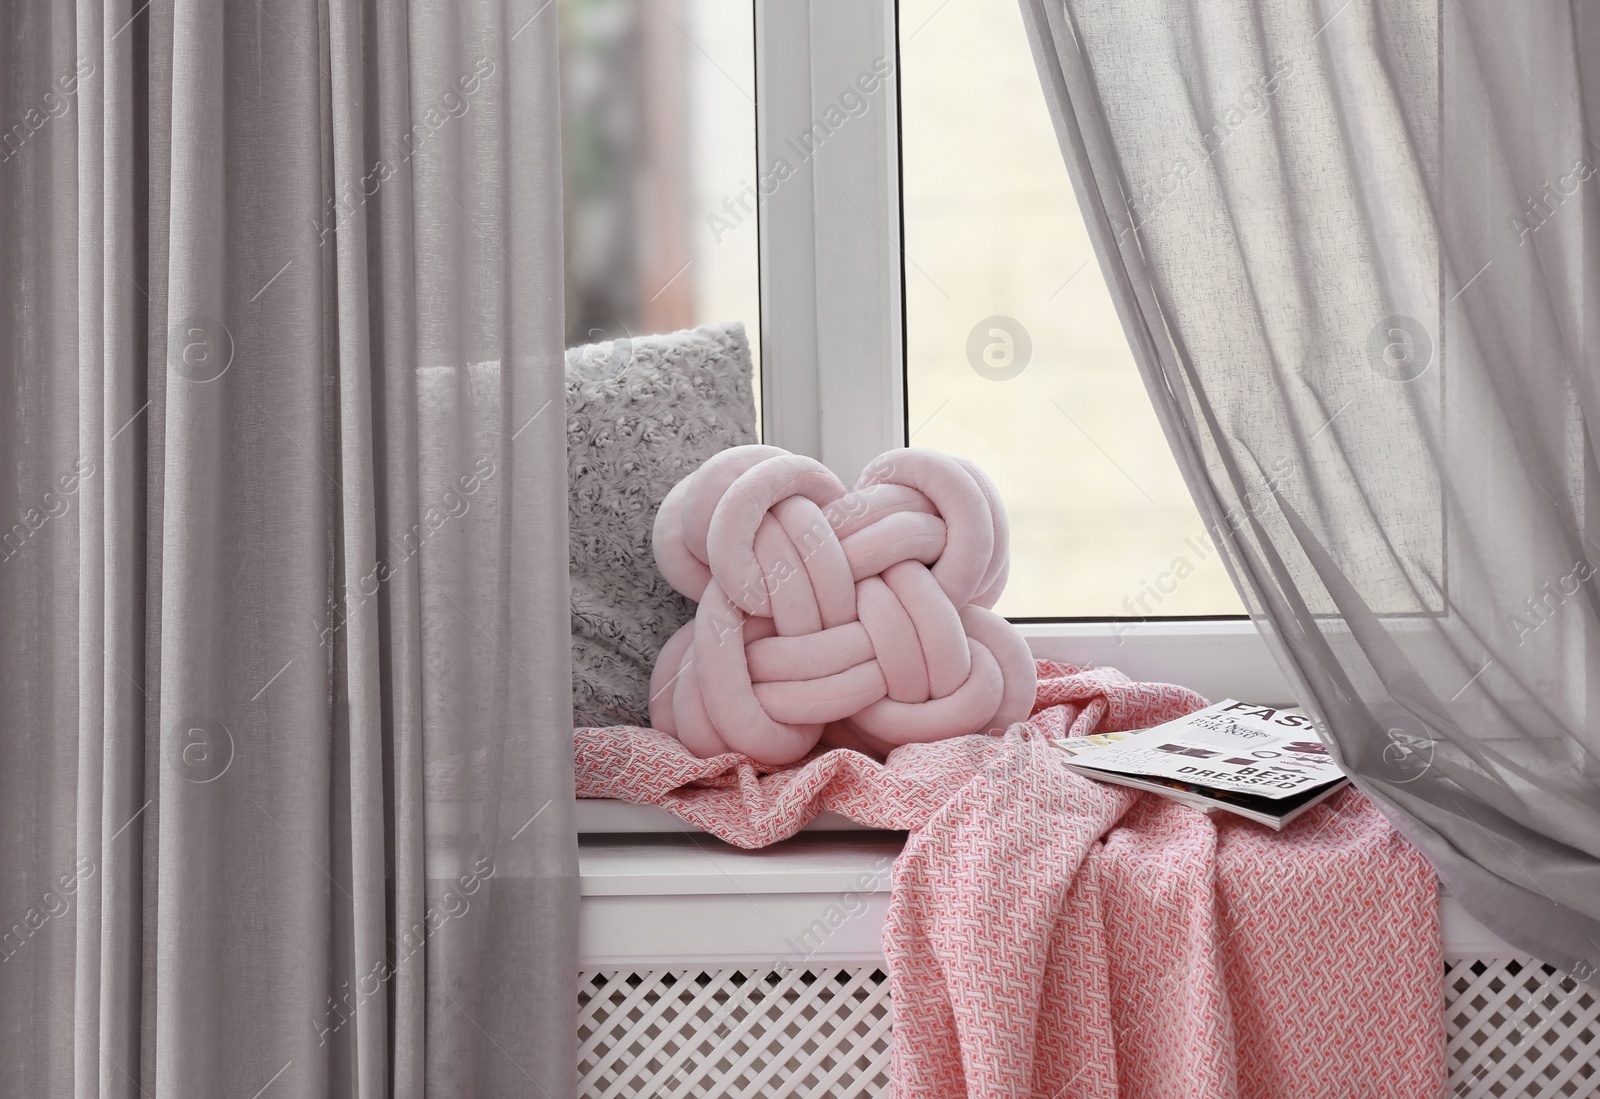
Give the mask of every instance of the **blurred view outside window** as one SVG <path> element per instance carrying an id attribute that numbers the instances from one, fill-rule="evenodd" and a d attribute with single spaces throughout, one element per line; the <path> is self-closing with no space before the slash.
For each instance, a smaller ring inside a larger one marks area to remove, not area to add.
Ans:
<path id="1" fill-rule="evenodd" d="M 759 381 L 760 329 L 758 243 L 754 200 L 746 197 L 756 172 L 753 4 L 737 0 L 560 0 L 564 159 L 567 346 L 737 319 L 745 324 Z"/>
<path id="2" fill-rule="evenodd" d="M 900 0 L 899 13 L 908 423 L 912 443 L 970 457 L 993 476 L 1009 509 L 1013 529 L 1011 578 L 998 610 L 1011 617 L 1143 617 L 1236 615 L 1244 612 L 1164 439 L 1093 253 L 1046 108 L 1016 0 Z"/>

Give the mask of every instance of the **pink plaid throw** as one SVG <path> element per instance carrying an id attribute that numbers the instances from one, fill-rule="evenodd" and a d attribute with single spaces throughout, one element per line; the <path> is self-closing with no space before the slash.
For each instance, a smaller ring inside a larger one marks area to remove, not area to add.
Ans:
<path id="1" fill-rule="evenodd" d="M 894 1002 L 894 1078 L 898 1097 L 1202 1099 L 1413 1099 L 1441 1095 L 1446 1074 L 1442 1000 L 1442 950 L 1432 870 L 1358 791 L 1346 791 L 1277 834 L 1227 814 L 1209 817 L 1160 798 L 1091 782 L 1064 769 L 1049 737 L 1144 727 L 1198 708 L 1204 701 L 1182 687 L 1132 682 L 1120 673 L 1040 662 L 1036 714 L 1001 737 L 978 736 L 900 747 L 883 764 L 847 749 L 820 752 L 786 768 L 766 767 L 732 754 L 699 760 L 665 733 L 626 727 L 577 731 L 577 794 L 655 804 L 732 843 L 753 848 L 787 837 L 824 809 L 872 826 L 912 833 L 894 869 L 892 903 L 883 937 Z"/>

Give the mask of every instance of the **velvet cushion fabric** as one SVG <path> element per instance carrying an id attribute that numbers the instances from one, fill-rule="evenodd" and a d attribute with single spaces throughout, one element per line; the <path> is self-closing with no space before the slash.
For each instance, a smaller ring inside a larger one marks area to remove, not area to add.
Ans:
<path id="1" fill-rule="evenodd" d="M 1008 561 L 1008 524 L 997 491 L 972 463 L 928 450 L 898 449 L 871 462 L 851 491 L 817 461 L 772 447 L 749 445 L 720 453 L 671 491 L 656 518 L 654 543 L 661 572 L 677 589 L 698 599 L 696 617 L 669 641 L 658 660 L 651 686 L 651 720 L 703 758 L 733 749 L 768 764 L 793 762 L 822 741 L 883 754 L 895 745 L 1003 729 L 1026 717 L 1036 683 L 1031 655 L 1017 631 L 989 609 L 1003 591 Z"/>

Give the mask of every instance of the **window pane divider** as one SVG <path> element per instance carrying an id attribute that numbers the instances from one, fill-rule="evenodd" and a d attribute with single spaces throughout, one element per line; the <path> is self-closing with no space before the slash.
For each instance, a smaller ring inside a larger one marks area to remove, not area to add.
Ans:
<path id="1" fill-rule="evenodd" d="M 763 437 L 767 442 L 818 458 L 849 484 L 869 460 L 905 441 L 896 29 L 894 0 L 756 0 L 757 140 L 763 315 Z"/>

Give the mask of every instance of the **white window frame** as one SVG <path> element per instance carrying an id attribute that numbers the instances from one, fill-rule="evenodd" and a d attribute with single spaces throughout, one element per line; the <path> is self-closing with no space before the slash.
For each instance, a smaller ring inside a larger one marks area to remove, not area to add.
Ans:
<path id="1" fill-rule="evenodd" d="M 757 157 L 763 196 L 759 209 L 762 322 L 762 413 L 764 441 L 818 458 L 848 483 L 873 456 L 906 445 L 903 286 L 899 168 L 899 69 L 896 0 L 755 0 Z M 1267 702 L 1290 701 L 1294 692 L 1253 622 L 1223 619 L 1019 622 L 1036 657 L 1120 668 L 1132 677 L 1182 683 L 1212 698 L 1236 697 Z M 885 58 L 893 65 L 864 112 L 828 134 L 807 160 L 797 156 L 790 141 L 805 133 L 853 82 Z M 773 172 L 779 158 L 785 157 L 794 173 Z"/>

